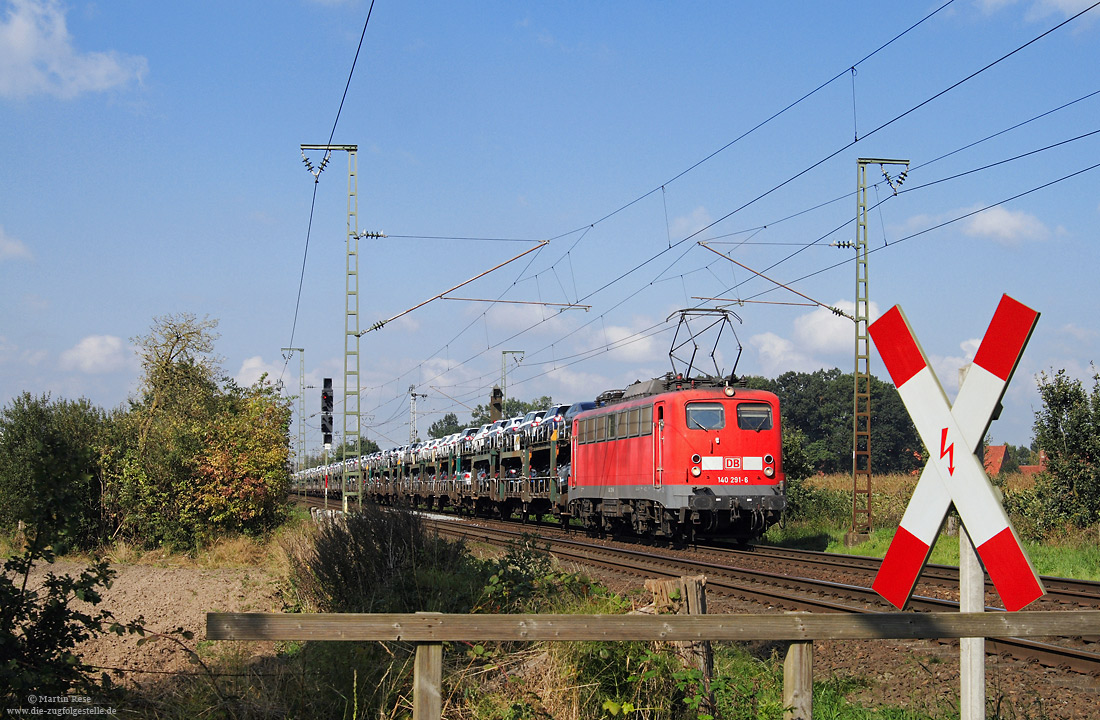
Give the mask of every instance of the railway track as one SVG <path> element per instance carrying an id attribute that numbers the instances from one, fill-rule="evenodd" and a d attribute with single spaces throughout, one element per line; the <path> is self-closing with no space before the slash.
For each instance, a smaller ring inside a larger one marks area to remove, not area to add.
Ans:
<path id="1" fill-rule="evenodd" d="M 738 566 L 729 563 L 692 558 L 677 550 L 651 548 L 642 550 L 596 544 L 590 539 L 574 539 L 545 534 L 538 536 L 549 544 L 550 550 L 559 560 L 599 568 L 637 577 L 679 577 L 683 575 L 706 575 L 708 591 L 740 600 L 758 603 L 786 611 L 865 613 L 888 612 L 896 610 L 868 586 Z M 1095 651 L 1096 643 L 1078 639 L 1065 643 L 1044 643 L 1016 638 L 988 638 L 985 651 L 991 654 L 1007 654 L 1020 659 L 1091 675 L 1100 675 L 1100 654 Z M 482 525 L 471 526 L 447 520 L 432 522 L 441 535 L 475 541 L 505 545 L 531 533 Z M 958 601 L 915 595 L 910 603 L 911 610 L 921 612 L 958 611 Z M 778 549 L 768 554 L 774 562 L 786 556 Z M 1100 596 L 1093 596 L 1089 607 L 1100 607 Z M 1004 612 L 991 606 L 989 612 Z M 868 567 L 857 557 L 864 570 Z M 839 556 L 841 568 L 845 557 Z"/>
<path id="2" fill-rule="evenodd" d="M 651 547 L 617 541 L 605 542 L 552 524 L 500 527 L 503 523 L 481 519 L 468 523 L 455 518 L 435 519 L 428 515 L 430 523 L 442 536 L 505 546 L 525 536 L 536 535 L 559 560 L 639 578 L 705 574 L 709 591 L 742 601 L 751 602 L 786 611 L 865 613 L 888 612 L 896 610 L 869 587 L 881 560 L 866 557 L 757 546 L 744 549 L 703 546 L 682 549 Z M 1017 638 L 988 638 L 986 653 L 1003 655 L 1100 677 L 1100 659 L 1095 638 L 1062 639 L 1057 643 L 1043 643 Z M 1048 595 L 1039 608 L 1053 611 L 1082 608 L 1100 609 L 1100 583 L 1044 576 Z M 922 575 L 922 585 L 940 589 L 947 597 L 915 594 L 907 607 L 916 612 L 957 611 L 958 577 L 956 567 L 929 564 Z M 1003 612 L 1001 608 L 989 607 L 988 612 Z M 339 509 L 339 504 L 330 500 L 330 508 Z"/>

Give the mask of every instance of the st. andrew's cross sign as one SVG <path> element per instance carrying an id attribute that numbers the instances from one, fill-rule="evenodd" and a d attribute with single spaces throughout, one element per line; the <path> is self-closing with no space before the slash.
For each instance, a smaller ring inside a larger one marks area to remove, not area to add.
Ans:
<path id="1" fill-rule="evenodd" d="M 1040 314 L 1004 294 L 952 407 L 899 306 L 894 307 L 869 327 L 869 332 L 930 456 L 872 587 L 899 610 L 906 604 L 952 502 L 1007 610 L 1020 610 L 1045 592 L 977 456 L 977 452 Z"/>

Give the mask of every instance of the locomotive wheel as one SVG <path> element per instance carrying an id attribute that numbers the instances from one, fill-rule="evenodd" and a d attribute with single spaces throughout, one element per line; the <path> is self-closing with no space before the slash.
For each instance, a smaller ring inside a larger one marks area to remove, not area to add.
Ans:
<path id="1" fill-rule="evenodd" d="M 635 534 L 647 538 L 652 538 L 655 531 L 655 527 L 652 518 L 650 504 L 642 500 L 636 504 L 631 515 L 631 528 Z"/>
<path id="2" fill-rule="evenodd" d="M 579 514 L 582 520 L 583 527 L 588 535 L 593 536 L 598 535 L 600 528 L 600 519 L 591 500 L 582 500 L 579 505 Z"/>

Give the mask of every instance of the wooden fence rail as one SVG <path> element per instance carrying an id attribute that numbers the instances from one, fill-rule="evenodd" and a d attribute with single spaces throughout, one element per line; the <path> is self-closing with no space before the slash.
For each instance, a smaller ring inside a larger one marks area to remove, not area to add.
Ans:
<path id="1" fill-rule="evenodd" d="M 442 645 L 446 641 L 630 641 L 734 641 L 765 640 L 793 642 L 784 666 L 784 699 L 790 720 L 810 720 L 812 713 L 812 641 L 822 639 L 932 639 L 986 637 L 1100 636 L 1100 611 L 1034 612 L 1005 613 L 928 613 L 729 615 L 538 615 L 394 614 L 207 613 L 207 640 L 407 641 L 417 643 L 414 677 L 414 720 L 436 720 L 441 717 Z"/>

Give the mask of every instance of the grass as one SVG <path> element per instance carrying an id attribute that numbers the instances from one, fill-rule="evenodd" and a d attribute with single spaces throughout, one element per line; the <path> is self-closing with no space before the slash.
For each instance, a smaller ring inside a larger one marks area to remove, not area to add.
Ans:
<path id="1" fill-rule="evenodd" d="M 684 669 L 671 649 L 659 643 L 470 643 L 447 643 L 444 656 L 444 716 L 458 720 L 543 720 L 547 718 L 585 720 L 665 718 L 698 720 L 704 716 L 698 675 Z M 161 718 L 208 717 L 346 717 L 407 718 L 411 710 L 411 644 L 291 642 L 274 644 L 269 654 L 257 658 L 252 643 L 197 641 L 193 646 L 209 671 L 159 680 L 127 692 L 120 704 L 133 712 Z M 507 553 L 470 561 L 487 564 L 478 577 L 487 578 L 479 609 L 493 611 L 595 614 L 627 612 L 650 599 L 645 595 L 619 596 L 577 574 L 565 572 L 528 544 Z M 224 540 L 188 557 L 143 552 L 121 545 L 112 549 L 116 560 L 202 568 L 257 566 L 276 570 L 288 605 L 313 610 L 309 584 L 295 580 L 287 555 L 311 549 L 319 533 L 300 517 L 265 538 Z M 780 718 L 782 713 L 782 647 L 714 643 L 716 676 L 711 684 L 718 718 Z M 849 518 L 836 510 L 851 506 L 847 478 L 825 478 L 810 483 L 829 512 L 815 521 L 790 522 L 769 532 L 767 539 L 775 544 L 882 556 L 894 530 L 881 526 L 867 543 L 852 549 L 842 545 Z M 864 707 L 854 699 L 874 690 L 868 677 L 834 676 L 814 683 L 814 716 L 836 720 L 945 720 L 958 714 L 955 708 Z M 1053 548 L 1028 548 L 1043 573 L 1078 577 L 1100 562 L 1094 533 Z M 876 483 L 876 517 L 900 515 L 915 479 L 898 477 Z M 957 563 L 957 539 L 941 537 L 933 552 L 933 562 Z M 1044 717 L 1040 711 L 995 708 L 990 717 L 1017 720 Z"/>
<path id="2" fill-rule="evenodd" d="M 872 481 L 872 515 L 874 528 L 868 541 L 851 547 L 844 545 L 851 521 L 851 477 L 847 475 L 817 476 L 807 480 L 812 507 L 804 519 L 786 522 L 770 529 L 763 539 L 769 545 L 877 557 L 884 557 L 916 484 L 918 477 L 903 475 L 875 476 Z M 1100 581 L 1100 528 L 1064 536 L 1058 540 L 1040 544 L 1025 541 L 1023 545 L 1037 571 L 1043 575 Z M 958 566 L 959 554 L 958 538 L 941 532 L 929 558 L 930 563 Z M 1010 475 L 1002 480 L 1009 489 L 1018 490 L 1030 487 L 1034 481 L 1021 475 Z"/>

